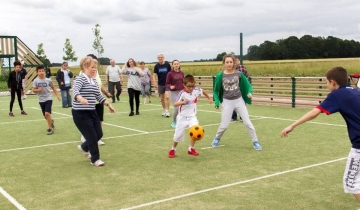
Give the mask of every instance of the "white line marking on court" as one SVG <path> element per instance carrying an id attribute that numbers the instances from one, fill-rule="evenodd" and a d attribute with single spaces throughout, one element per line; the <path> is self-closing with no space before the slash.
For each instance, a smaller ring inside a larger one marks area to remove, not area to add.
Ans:
<path id="1" fill-rule="evenodd" d="M 26 208 L 25 208 L 9 194 L 1 187 L 0 188 L 0 193 L 14 205 L 17 209 L 22 210 L 26 210 Z"/>
<path id="2" fill-rule="evenodd" d="M 107 123 L 103 122 L 104 126 L 105 125 L 121 128 L 123 129 L 135 131 L 143 133 L 148 133 L 145 131 L 143 131 L 135 129 L 125 127 L 117 125 Z M 58 112 L 52 112 L 52 113 L 61 115 L 65 116 L 72 117 L 72 115 L 60 113 Z M 40 108 L 32 107 L 31 108 L 35 109 L 40 110 Z"/>
<path id="3" fill-rule="evenodd" d="M 146 203 L 135 206 L 120 209 L 123 210 L 129 210 L 136 209 L 153 205 L 169 201 L 171 201 L 182 198 L 207 192 L 225 188 L 243 184 L 256 181 L 273 177 L 289 173 L 306 169 L 323 165 L 336 162 L 347 159 L 347 157 L 342 157 L 344 158 L 341 158 L 316 164 L 306 166 L 293 169 L 275 173 L 255 178 L 237 182 L 232 183 L 223 185 L 198 191 L 168 198 L 151 202 Z"/>
<path id="4" fill-rule="evenodd" d="M 325 123 L 317 122 L 309 121 L 305 123 L 315 124 L 322 125 L 336 126 L 341 127 L 346 127 L 346 125 L 335 124 Z M 265 119 L 273 119 L 277 120 L 290 121 L 297 121 L 297 120 L 282 118 L 271 117 L 261 116 L 257 116 L 251 115 L 249 116 L 257 117 L 261 117 Z"/>
<path id="5" fill-rule="evenodd" d="M 212 147 L 209 147 L 199 148 L 203 150 L 207 149 L 211 149 L 216 148 L 216 147 L 214 147 L 210 146 Z M 224 145 L 218 145 L 217 147 L 222 147 L 226 145 Z"/>
<path id="6" fill-rule="evenodd" d="M 140 110 L 140 112 L 146 112 L 151 111 L 162 110 L 159 108 L 155 109 L 150 109 L 144 110 Z M 125 112 L 116 112 L 116 114 L 125 114 L 130 112 L 126 111 L 128 112 L 123 111 Z M 103 114 L 106 115 L 113 115 L 113 113 L 105 113 L 107 114 Z"/>
<path id="7" fill-rule="evenodd" d="M 255 117 L 263 119 L 271 119 L 287 121 L 298 121 L 296 120 L 283 118 L 269 117 L 264 116 L 248 115 L 251 117 Z M 306 122 L 306 123 L 322 125 L 336 126 L 341 127 L 346 127 L 346 125 L 335 124 L 325 123 L 310 121 Z M 206 112 L 217 113 L 221 114 L 221 112 L 217 111 L 201 110 L 196 110 L 199 111 Z"/>
<path id="8" fill-rule="evenodd" d="M 135 129 L 125 127 L 111 124 L 103 122 L 104 125 L 108 125 L 113 127 L 122 128 L 128 130 L 130 130 L 146 134 L 147 132 L 148 134 L 148 132 Z"/>
<path id="9" fill-rule="evenodd" d="M 20 123 L 30 122 L 39 121 L 43 121 L 46 119 L 39 119 L 35 120 L 28 120 L 20 121 L 6 122 L 1 122 L 0 124 L 5 124 Z M 54 119 L 67 119 L 71 117 L 60 117 L 58 118 L 51 118 Z"/>

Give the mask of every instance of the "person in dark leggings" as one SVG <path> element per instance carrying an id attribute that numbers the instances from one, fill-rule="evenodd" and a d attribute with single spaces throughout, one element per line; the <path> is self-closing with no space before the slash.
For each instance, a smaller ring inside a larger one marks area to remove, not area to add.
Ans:
<path id="1" fill-rule="evenodd" d="M 15 100 L 15 95 L 16 93 L 17 97 L 20 109 L 21 109 L 21 114 L 23 115 L 27 115 L 27 114 L 23 109 L 21 93 L 23 91 L 21 73 L 20 75 L 21 66 L 21 62 L 19 61 L 15 61 L 14 64 L 14 71 L 10 72 L 8 80 L 8 90 L 11 94 L 10 109 L 9 115 L 10 117 L 14 117 L 15 116 L 12 111 L 14 102 Z"/>
<path id="2" fill-rule="evenodd" d="M 136 62 L 131 57 L 123 67 L 122 74 L 127 74 L 128 76 L 128 81 L 127 85 L 129 98 L 130 111 L 129 116 L 133 116 L 134 114 L 134 99 L 135 97 L 136 111 L 136 115 L 139 115 L 140 98 L 141 88 L 141 82 L 140 77 L 144 76 L 145 73 L 144 73 L 140 68 L 136 67 Z"/>
<path id="3" fill-rule="evenodd" d="M 76 126 L 83 136 L 85 137 L 86 141 L 80 145 L 78 145 L 78 149 L 83 152 L 84 156 L 91 159 L 91 164 L 95 166 L 102 166 L 105 164 L 100 158 L 100 154 L 98 146 L 98 141 L 102 138 L 103 134 L 101 126 L 100 119 L 96 111 L 96 101 L 103 105 L 108 106 L 110 113 L 115 113 L 115 111 L 111 104 L 103 97 L 101 93 L 95 77 L 97 73 L 96 66 L 98 61 L 89 56 L 88 56 L 83 58 L 80 62 L 80 66 L 84 73 L 80 75 L 74 80 L 73 91 L 74 99 L 73 103 L 72 112 L 73 120 Z"/>

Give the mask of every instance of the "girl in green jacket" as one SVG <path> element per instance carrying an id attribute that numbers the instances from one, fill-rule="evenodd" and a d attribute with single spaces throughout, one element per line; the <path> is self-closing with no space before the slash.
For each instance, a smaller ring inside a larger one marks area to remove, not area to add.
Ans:
<path id="1" fill-rule="evenodd" d="M 223 57 L 224 70 L 216 75 L 213 95 L 215 100 L 215 108 L 218 109 L 221 102 L 222 105 L 222 111 L 221 122 L 214 139 L 211 145 L 214 147 L 218 146 L 220 140 L 224 133 L 227 129 L 230 123 L 233 110 L 234 110 L 239 114 L 251 137 L 253 143 L 253 147 L 257 150 L 262 150 L 262 148 L 258 141 L 255 129 L 253 125 L 250 120 L 249 115 L 245 103 L 251 104 L 252 93 L 252 89 L 251 85 L 243 73 L 236 71 L 234 67 L 235 59 L 232 54 L 228 54 Z"/>

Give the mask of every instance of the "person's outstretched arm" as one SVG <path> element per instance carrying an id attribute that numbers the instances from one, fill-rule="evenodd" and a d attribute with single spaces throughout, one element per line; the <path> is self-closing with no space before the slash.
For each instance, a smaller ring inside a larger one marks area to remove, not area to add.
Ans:
<path id="1" fill-rule="evenodd" d="M 317 117 L 321 112 L 321 110 L 317 108 L 315 108 L 313 109 L 304 115 L 299 119 L 295 122 L 281 131 L 280 136 L 283 137 L 287 137 L 288 133 L 290 133 L 293 129 L 299 125 L 300 125 Z"/>

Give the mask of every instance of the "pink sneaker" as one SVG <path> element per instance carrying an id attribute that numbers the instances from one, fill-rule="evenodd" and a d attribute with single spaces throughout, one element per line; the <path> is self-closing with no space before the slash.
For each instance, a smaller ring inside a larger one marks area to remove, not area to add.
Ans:
<path id="1" fill-rule="evenodd" d="M 15 117 L 14 116 L 13 112 L 9 112 L 9 116 L 11 117 Z"/>
<path id="2" fill-rule="evenodd" d="M 190 155 L 197 156 L 200 154 L 197 152 L 196 151 L 196 150 L 192 148 L 190 149 L 192 150 L 188 151 L 189 156 Z"/>
<path id="3" fill-rule="evenodd" d="M 21 111 L 22 116 L 23 115 L 27 115 L 28 114 L 24 111 Z"/>
<path id="4" fill-rule="evenodd" d="M 174 158 L 175 156 L 175 149 L 174 151 L 173 149 L 169 151 L 168 157 L 170 158 Z"/>

